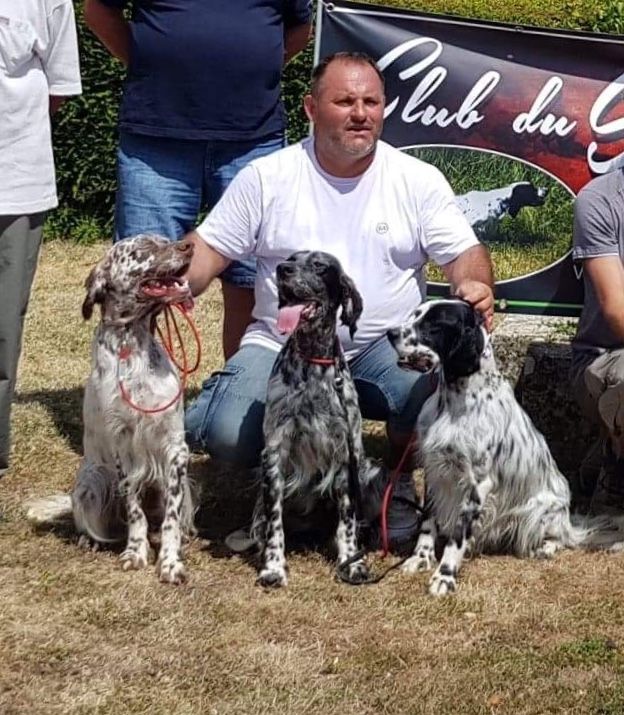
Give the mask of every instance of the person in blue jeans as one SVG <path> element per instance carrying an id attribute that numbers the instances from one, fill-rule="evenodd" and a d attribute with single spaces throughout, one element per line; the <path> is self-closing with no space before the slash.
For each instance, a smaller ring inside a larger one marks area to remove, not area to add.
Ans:
<path id="1" fill-rule="evenodd" d="M 493 308 L 491 261 L 456 203 L 451 187 L 437 169 L 380 141 L 385 102 L 383 77 L 370 57 L 355 53 L 340 53 L 323 60 L 313 72 L 311 92 L 305 99 L 305 110 L 314 127 L 314 136 L 255 161 L 240 171 L 212 212 L 189 236 L 196 246 L 188 276 L 194 294 L 199 294 L 234 260 L 257 258 L 254 317 L 243 338 L 240 349 L 204 383 L 201 393 L 186 411 L 186 437 L 193 449 L 207 451 L 214 458 L 247 467 L 258 465 L 263 444 L 262 426 L 269 374 L 285 338 L 277 329 L 276 266 L 297 250 L 323 250 L 336 256 L 362 296 L 364 308 L 353 337 L 344 326 L 337 333 L 350 367 L 364 418 L 386 421 L 389 443 L 388 468 L 395 468 L 411 440 L 419 411 L 436 386 L 436 376 L 401 369 L 386 332 L 405 321 L 426 296 L 422 270 L 428 259 L 440 264 L 455 294 L 469 301 L 484 314 L 490 327 Z M 392 504 L 389 516 L 390 535 L 395 543 L 410 539 L 418 525 L 416 514 L 403 498 Z M 404 474 L 396 485 L 398 496 L 413 498 L 412 471 L 416 457 L 408 448 Z"/>
<path id="2" fill-rule="evenodd" d="M 285 147 L 285 113 L 279 97 L 282 66 L 307 45 L 311 24 L 311 0 L 93 0 L 85 0 L 85 21 L 109 51 L 128 67 L 119 116 L 118 182 L 115 215 L 115 240 L 146 232 L 155 232 L 175 241 L 193 228 L 201 211 L 213 207 L 238 171 L 251 160 Z M 224 305 L 223 348 L 226 359 L 235 352 L 252 315 L 255 260 L 234 261 L 221 276 Z M 126 21 L 123 11 L 130 6 L 132 17 Z"/>

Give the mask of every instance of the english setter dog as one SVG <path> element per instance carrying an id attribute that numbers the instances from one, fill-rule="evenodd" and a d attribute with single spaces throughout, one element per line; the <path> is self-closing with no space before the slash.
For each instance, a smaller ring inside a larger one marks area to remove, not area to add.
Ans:
<path id="1" fill-rule="evenodd" d="M 456 197 L 456 202 L 466 217 L 478 237 L 482 240 L 487 240 L 491 233 L 495 232 L 497 222 L 506 214 L 514 219 L 524 206 L 536 207 L 541 206 L 545 203 L 549 188 L 541 187 L 536 187 L 530 182 L 524 181 L 513 183 L 507 186 L 487 191 L 472 191 Z"/>
<path id="2" fill-rule="evenodd" d="M 570 514 L 570 490 L 566 480 L 557 467 L 544 438 L 518 403 L 510 385 L 498 371 L 479 315 L 470 305 L 459 299 L 432 301 L 420 306 L 402 327 L 389 331 L 388 336 L 398 353 L 400 364 L 407 369 L 439 372 L 437 391 L 426 401 L 418 420 L 417 428 L 424 464 L 426 494 L 425 517 L 413 555 L 403 566 L 404 571 L 411 573 L 433 569 L 437 550 L 440 561 L 430 581 L 429 590 L 432 595 L 444 595 L 456 591 L 458 572 L 470 541 L 475 552 L 510 552 L 522 557 L 550 557 L 560 549 L 589 545 L 595 530 L 573 525 Z"/>
<path id="3" fill-rule="evenodd" d="M 35 523 L 44 523 L 71 516 L 84 544 L 101 544 L 126 541 L 121 560 L 124 569 L 140 569 L 149 562 L 148 522 L 161 526 L 161 543 L 157 570 L 162 581 L 177 584 L 186 579 L 181 554 L 182 537 L 192 531 L 194 514 L 187 474 L 189 451 L 185 442 L 181 385 L 174 366 L 151 332 L 152 321 L 165 305 L 190 301 L 190 289 L 184 277 L 193 253 L 193 244 L 187 241 L 171 242 L 155 235 L 138 235 L 113 245 L 88 276 L 82 314 L 88 320 L 96 303 L 101 309 L 101 319 L 92 341 L 92 369 L 86 385 L 83 406 L 84 432 L 84 457 L 71 495 L 60 495 L 33 502 L 28 511 L 28 518 Z"/>
<path id="4" fill-rule="evenodd" d="M 277 328 L 290 336 L 277 358 L 269 382 L 263 427 L 265 442 L 262 458 L 262 491 L 255 511 L 253 532 L 256 540 L 263 545 L 262 563 L 258 578 L 260 585 L 278 587 L 287 583 L 283 513 L 284 499 L 289 500 L 300 513 L 308 513 L 319 498 L 331 498 L 337 503 L 338 523 L 336 536 L 338 569 L 344 567 L 349 581 L 357 583 L 368 579 L 368 571 L 363 559 L 353 558 L 357 551 L 357 532 L 356 511 L 363 493 L 380 473 L 368 468 L 363 451 L 360 414 L 357 394 L 336 333 L 337 311 L 341 309 L 341 320 L 353 334 L 362 309 L 362 300 L 353 282 L 343 271 L 337 259 L 327 253 L 302 251 L 296 253 L 277 267 L 279 309 Z"/>

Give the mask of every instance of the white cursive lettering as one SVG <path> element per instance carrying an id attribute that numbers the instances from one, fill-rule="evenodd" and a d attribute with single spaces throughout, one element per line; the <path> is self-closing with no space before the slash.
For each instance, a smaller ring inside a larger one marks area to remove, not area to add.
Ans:
<path id="1" fill-rule="evenodd" d="M 476 111 L 478 106 L 491 94 L 500 81 L 500 73 L 493 71 L 488 71 L 482 75 L 468 92 L 457 112 L 453 112 L 445 107 L 438 107 L 431 103 L 423 106 L 443 83 L 449 73 L 445 67 L 432 67 L 422 78 L 407 100 L 401 114 L 401 119 L 408 124 L 418 121 L 424 126 L 436 125 L 444 128 L 455 122 L 461 129 L 467 129 L 483 120 L 483 115 Z M 429 54 L 400 72 L 398 76 L 401 81 L 410 79 L 432 65 L 442 52 L 442 44 L 434 38 L 417 38 L 402 43 L 381 57 L 376 64 L 382 72 L 405 53 L 417 47 L 430 43 L 434 47 Z M 390 116 L 396 109 L 400 101 L 400 97 L 395 97 L 386 106 L 384 117 Z"/>
<path id="2" fill-rule="evenodd" d="M 592 106 L 589 117 L 589 123 L 593 132 L 605 142 L 614 141 L 620 138 L 624 129 L 624 118 L 615 119 L 602 124 L 602 119 L 622 98 L 624 94 L 624 74 L 621 74 L 602 91 Z M 590 170 L 595 174 L 604 174 L 624 165 L 624 152 L 604 161 L 597 160 L 595 156 L 598 150 L 598 143 L 592 140 L 587 149 L 587 160 Z"/>
<path id="3" fill-rule="evenodd" d="M 569 121 L 564 115 L 558 118 L 552 113 L 541 116 L 544 111 L 554 100 L 559 93 L 563 85 L 563 81 L 560 77 L 556 76 L 550 78 L 541 89 L 528 112 L 517 115 L 512 124 L 513 130 L 519 134 L 525 133 L 532 134 L 538 130 L 544 136 L 554 133 L 561 137 L 567 136 L 576 126 L 576 121 Z"/>

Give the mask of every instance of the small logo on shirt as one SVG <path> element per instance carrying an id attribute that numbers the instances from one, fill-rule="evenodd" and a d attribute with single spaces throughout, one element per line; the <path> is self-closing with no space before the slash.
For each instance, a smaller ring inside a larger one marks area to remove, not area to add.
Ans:
<path id="1" fill-rule="evenodd" d="M 389 228 L 388 224 L 385 222 L 379 222 L 376 227 L 376 232 L 379 234 L 384 234 L 388 232 Z"/>

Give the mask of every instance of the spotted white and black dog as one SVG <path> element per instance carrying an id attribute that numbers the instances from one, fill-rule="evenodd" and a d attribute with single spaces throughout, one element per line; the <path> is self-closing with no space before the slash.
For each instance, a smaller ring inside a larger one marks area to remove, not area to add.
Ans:
<path id="1" fill-rule="evenodd" d="M 478 237 L 482 240 L 487 240 L 492 233 L 496 234 L 496 224 L 505 215 L 515 218 L 523 207 L 539 207 L 545 203 L 549 188 L 541 187 L 535 187 L 531 182 L 523 181 L 513 183 L 508 186 L 486 191 L 471 191 L 465 194 L 457 196 L 456 201 L 462 211 Z"/>
<path id="2" fill-rule="evenodd" d="M 470 305 L 457 298 L 426 303 L 420 306 L 402 327 L 389 331 L 389 337 L 399 356 L 399 362 L 404 368 L 439 372 L 438 388 L 425 404 L 419 417 L 417 427 L 424 464 L 426 492 L 425 518 L 413 555 L 402 567 L 408 573 L 433 569 L 437 554 L 440 561 L 430 581 L 429 590 L 432 595 L 442 595 L 456 591 L 458 573 L 469 542 L 475 552 L 510 552 L 521 557 L 550 557 L 560 549 L 591 545 L 597 531 L 572 524 L 570 513 L 570 490 L 566 480 L 557 467 L 544 438 L 516 400 L 511 386 L 498 371 L 481 318 Z M 613 537 L 612 542 L 621 540 L 621 535 Z"/>
<path id="3" fill-rule="evenodd" d="M 113 245 L 91 272 L 86 282 L 86 295 L 82 308 L 83 318 L 89 319 L 96 304 L 101 307 L 101 318 L 92 342 L 92 369 L 86 385 L 83 407 L 84 431 L 84 457 L 71 495 L 59 495 L 32 502 L 28 510 L 28 518 L 38 525 L 71 516 L 84 545 L 126 542 L 121 558 L 124 569 L 140 569 L 148 564 L 148 523 L 160 527 L 161 539 L 157 570 L 162 581 L 178 584 L 185 579 L 185 571 L 181 556 L 181 539 L 193 530 L 194 513 L 187 475 L 189 452 L 184 435 L 182 393 L 176 370 L 168 356 L 154 338 L 150 323 L 165 305 L 190 300 L 190 289 L 184 277 L 192 256 L 193 246 L 189 241 L 172 242 L 154 235 L 139 235 Z"/>
<path id="4" fill-rule="evenodd" d="M 356 513 L 357 503 L 376 473 L 367 467 L 362 445 L 361 420 L 356 391 L 336 333 L 337 313 L 341 309 L 341 320 L 353 334 L 362 309 L 362 300 L 353 282 L 343 271 L 337 259 L 326 252 L 297 252 L 276 267 L 279 303 L 278 330 L 290 335 L 275 363 L 269 383 L 263 428 L 265 445 L 262 455 L 262 494 L 255 511 L 254 531 L 257 541 L 263 545 L 262 563 L 257 582 L 264 586 L 284 586 L 287 582 L 283 513 L 284 503 L 302 513 L 307 513 L 318 499 L 331 499 L 337 504 L 338 522 L 336 537 L 338 568 L 346 564 L 347 578 L 353 582 L 365 581 L 369 574 L 363 559 L 349 560 L 357 553 Z"/>

